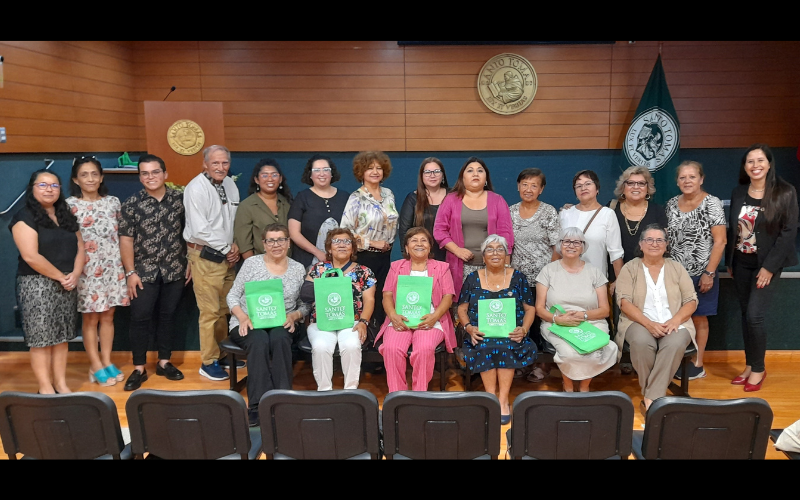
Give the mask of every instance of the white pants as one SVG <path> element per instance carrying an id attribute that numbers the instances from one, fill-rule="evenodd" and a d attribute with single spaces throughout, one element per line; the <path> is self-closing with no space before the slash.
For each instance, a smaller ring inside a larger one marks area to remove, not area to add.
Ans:
<path id="1" fill-rule="evenodd" d="M 338 341 L 344 375 L 344 389 L 357 389 L 359 380 L 362 355 L 362 345 L 360 341 L 358 331 L 353 328 L 347 328 L 336 331 L 323 331 L 319 329 L 317 323 L 311 323 L 306 330 L 312 347 L 312 356 L 313 374 L 318 385 L 318 391 L 332 390 L 333 362 L 333 354 Z"/>

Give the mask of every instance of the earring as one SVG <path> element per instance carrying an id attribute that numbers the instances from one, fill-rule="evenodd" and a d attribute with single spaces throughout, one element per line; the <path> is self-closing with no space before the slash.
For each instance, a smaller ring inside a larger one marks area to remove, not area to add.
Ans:
<path id="1" fill-rule="evenodd" d="M 651 195 L 648 193 L 645 197 L 646 200 L 650 200 L 651 199 Z"/>
<path id="2" fill-rule="evenodd" d="M 281 184 L 278 189 L 281 190 L 283 189 L 283 185 Z"/>
<path id="3" fill-rule="evenodd" d="M 487 188 L 488 186 L 488 181 L 486 182 L 485 183 L 484 187 Z"/>
<path id="4" fill-rule="evenodd" d="M 623 194 L 625 193 L 621 194 L 620 198 L 621 200 L 625 200 L 626 198 L 625 194 Z"/>
<path id="5" fill-rule="evenodd" d="M 255 190 L 257 192 L 261 191 L 260 190 L 260 186 L 258 185 L 256 185 Z"/>

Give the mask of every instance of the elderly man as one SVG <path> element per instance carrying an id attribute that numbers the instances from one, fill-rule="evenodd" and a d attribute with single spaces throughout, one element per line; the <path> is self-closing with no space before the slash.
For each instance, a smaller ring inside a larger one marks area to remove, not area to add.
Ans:
<path id="1" fill-rule="evenodd" d="M 227 336 L 227 310 L 226 297 L 233 283 L 235 275 L 233 267 L 240 258 L 238 247 L 233 241 L 233 227 L 235 215 L 240 200 L 238 188 L 228 176 L 231 160 L 230 151 L 223 146 L 213 145 L 203 151 L 204 160 L 202 172 L 188 183 L 184 192 L 184 203 L 186 210 L 186 225 L 183 236 L 187 243 L 187 256 L 189 261 L 199 313 L 199 334 L 202 363 L 198 373 L 211 380 L 225 380 L 230 377 L 219 364 L 219 352 L 218 342 Z"/>

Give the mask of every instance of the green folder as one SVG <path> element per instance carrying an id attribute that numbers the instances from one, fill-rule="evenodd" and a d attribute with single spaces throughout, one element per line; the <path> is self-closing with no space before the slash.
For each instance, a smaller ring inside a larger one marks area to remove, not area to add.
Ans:
<path id="1" fill-rule="evenodd" d="M 421 317 L 431 312 L 433 277 L 399 275 L 397 285 L 396 312 L 400 315 L 406 317 L 408 321 L 404 322 L 408 327 L 413 328 L 417 327 L 421 321 Z"/>
<path id="2" fill-rule="evenodd" d="M 286 313 L 284 301 L 283 286 L 282 280 L 278 279 L 270 279 L 272 280 L 245 282 L 245 294 L 248 311 L 248 315 L 253 325 L 253 329 L 270 328 L 283 325 L 286 321 Z"/>
<path id="3" fill-rule="evenodd" d="M 587 321 L 583 321 L 578 326 L 563 326 L 553 323 L 549 328 L 550 331 L 564 340 L 581 354 L 588 354 L 604 347 L 611 341 L 609 335 Z M 556 304 L 551 307 L 550 312 L 562 314 L 566 312 L 562 306 Z"/>
<path id="4" fill-rule="evenodd" d="M 516 322 L 516 298 L 503 298 L 501 299 L 482 299 L 478 300 L 478 330 L 483 333 L 485 338 L 508 338 L 510 333 L 517 327 Z"/>

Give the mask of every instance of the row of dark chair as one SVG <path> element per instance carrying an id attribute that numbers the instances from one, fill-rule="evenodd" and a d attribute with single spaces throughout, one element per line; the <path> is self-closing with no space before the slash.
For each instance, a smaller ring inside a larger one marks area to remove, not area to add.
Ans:
<path id="1" fill-rule="evenodd" d="M 375 395 L 365 390 L 313 391 L 268 391 L 259 403 L 260 428 L 249 428 L 245 401 L 240 394 L 224 390 L 177 392 L 138 389 L 125 404 L 132 443 L 124 445 L 117 410 L 112 400 L 103 393 L 86 392 L 61 395 L 42 395 L 14 392 L 0 394 L 0 437 L 9 458 L 68 459 L 123 459 L 137 457 L 172 459 L 256 459 L 263 453 L 274 459 L 497 459 L 500 453 L 500 405 L 496 396 L 485 393 L 445 392 L 397 392 L 387 395 L 381 412 Z M 566 393 L 535 391 L 521 394 L 514 402 L 512 424 L 507 436 L 509 458 L 520 459 L 627 459 L 632 452 L 638 459 L 764 459 L 774 414 L 765 400 L 754 398 L 722 401 L 668 397 L 657 400 L 647 413 L 645 431 L 633 431 L 634 409 L 630 398 L 622 392 Z"/>

